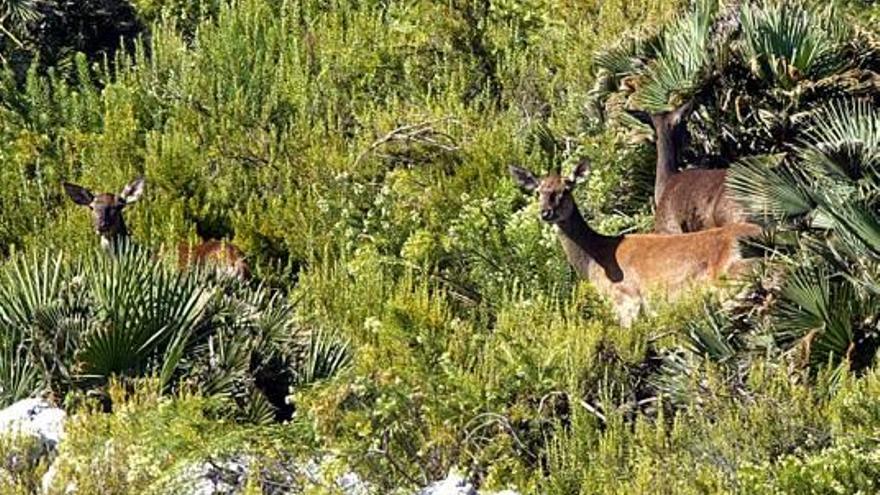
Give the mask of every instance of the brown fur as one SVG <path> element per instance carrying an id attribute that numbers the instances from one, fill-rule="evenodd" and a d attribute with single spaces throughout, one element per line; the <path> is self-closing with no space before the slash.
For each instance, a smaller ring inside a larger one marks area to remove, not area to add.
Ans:
<path id="1" fill-rule="evenodd" d="M 655 233 L 671 233 L 694 232 L 746 221 L 746 217 L 742 208 L 727 194 L 726 185 L 727 170 L 688 169 L 675 174 L 667 181 L 664 192 L 657 205 L 655 216 Z"/>
<path id="2" fill-rule="evenodd" d="M 740 272 L 745 261 L 740 257 L 739 239 L 757 236 L 761 233 L 761 228 L 753 224 L 739 223 L 688 234 L 632 234 L 608 236 L 597 233 L 584 221 L 570 192 L 577 177 L 587 173 L 580 165 L 571 179 L 562 179 L 556 174 L 552 174 L 539 181 L 522 169 L 512 168 L 511 172 L 523 187 L 538 192 L 542 219 L 557 225 L 559 237 L 569 262 L 580 275 L 592 281 L 599 291 L 610 299 L 622 324 L 628 326 L 645 306 L 648 294 L 658 293 L 673 301 L 689 288 L 717 280 L 726 274 Z"/>
<path id="3" fill-rule="evenodd" d="M 101 238 L 101 245 L 112 253 L 116 253 L 116 248 L 121 241 L 130 237 L 125 222 L 123 213 L 125 207 L 137 201 L 142 194 L 144 187 L 144 180 L 140 177 L 127 185 L 120 194 L 106 193 L 96 194 L 81 186 L 64 182 L 63 186 L 68 196 L 76 203 L 87 207 L 91 210 L 95 231 Z M 219 271 L 227 273 L 242 280 L 247 280 L 250 276 L 250 270 L 242 251 L 233 245 L 222 241 L 208 240 L 194 246 L 187 243 L 181 243 L 178 249 L 180 269 L 199 264 L 210 265 Z"/>
<path id="4" fill-rule="evenodd" d="M 246 280 L 250 278 L 250 269 L 244 258 L 244 253 L 234 245 L 223 241 L 215 240 L 208 240 L 195 245 L 183 241 L 178 246 L 178 261 L 180 269 L 184 270 L 191 266 L 213 266 L 217 269 L 225 272 L 241 280 Z"/>
<path id="5" fill-rule="evenodd" d="M 657 154 L 654 197 L 656 209 L 655 216 L 655 232 L 669 234 L 698 231 L 746 221 L 745 211 L 727 193 L 725 185 L 727 170 L 691 169 L 679 171 L 679 155 L 686 138 L 686 119 L 694 103 L 689 102 L 672 111 L 648 115 L 641 112 L 632 113 L 655 129 Z"/>

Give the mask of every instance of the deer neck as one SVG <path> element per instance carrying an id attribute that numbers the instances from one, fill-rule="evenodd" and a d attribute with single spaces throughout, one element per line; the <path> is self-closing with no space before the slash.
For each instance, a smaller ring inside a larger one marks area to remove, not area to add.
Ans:
<path id="1" fill-rule="evenodd" d="M 678 173 L 678 151 L 676 143 L 677 135 L 681 131 L 678 125 L 669 126 L 668 124 L 664 123 L 656 126 L 656 149 L 657 155 L 654 199 L 656 204 L 658 203 L 670 178 Z"/>
<path id="2" fill-rule="evenodd" d="M 117 228 L 112 232 L 102 233 L 100 240 L 101 247 L 106 251 L 112 254 L 114 254 L 118 252 L 120 246 L 129 242 L 130 238 L 125 222 L 120 218 Z"/>
<path id="3" fill-rule="evenodd" d="M 590 269 L 592 263 L 597 263 L 614 282 L 618 277 L 616 275 L 620 270 L 616 263 L 614 253 L 617 246 L 622 238 L 621 236 L 605 236 L 593 230 L 585 221 L 576 206 L 572 213 L 564 220 L 558 223 L 558 234 L 569 262 L 580 276 L 592 280 Z"/>

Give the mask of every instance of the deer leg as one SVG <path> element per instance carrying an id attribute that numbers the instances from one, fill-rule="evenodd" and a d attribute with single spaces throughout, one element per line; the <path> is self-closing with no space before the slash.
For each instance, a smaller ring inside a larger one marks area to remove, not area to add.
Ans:
<path id="1" fill-rule="evenodd" d="M 619 322 L 622 327 L 629 328 L 641 312 L 644 306 L 642 298 L 628 295 L 621 292 L 616 292 L 613 301 L 613 306 Z"/>

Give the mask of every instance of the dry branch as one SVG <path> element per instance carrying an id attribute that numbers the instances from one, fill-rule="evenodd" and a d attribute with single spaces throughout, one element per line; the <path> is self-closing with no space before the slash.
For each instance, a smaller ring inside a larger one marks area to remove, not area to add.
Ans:
<path id="1" fill-rule="evenodd" d="M 367 155 L 373 153 L 381 147 L 391 142 L 417 143 L 442 150 L 449 153 L 458 151 L 460 147 L 454 137 L 443 131 L 436 130 L 434 126 L 439 123 L 452 122 L 458 122 L 450 117 L 432 120 L 419 123 L 401 126 L 392 130 L 382 137 L 375 141 L 365 150 L 360 153 L 355 160 L 353 165 L 357 166 Z"/>

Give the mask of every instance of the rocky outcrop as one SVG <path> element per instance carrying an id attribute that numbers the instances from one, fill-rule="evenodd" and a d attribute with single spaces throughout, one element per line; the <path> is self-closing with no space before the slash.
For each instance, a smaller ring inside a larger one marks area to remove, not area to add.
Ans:
<path id="1" fill-rule="evenodd" d="M 0 436 L 15 439 L 15 447 L 5 451 L 0 466 L 0 484 L 6 483 L 12 484 L 18 474 L 30 470 L 43 459 L 54 455 L 59 443 L 63 438 L 66 415 L 64 411 L 41 399 L 26 399 L 17 402 L 0 411 Z"/>
<path id="2" fill-rule="evenodd" d="M 437 481 L 425 488 L 419 491 L 417 495 L 478 495 L 476 489 L 462 477 L 455 473 L 450 473 L 445 479 Z"/>
<path id="3" fill-rule="evenodd" d="M 216 458 L 192 463 L 182 468 L 169 484 L 169 489 L 175 493 L 183 495 L 235 495 L 244 493 L 251 477 L 258 476 L 263 492 L 269 495 L 291 495 L 308 492 L 309 488 L 320 486 L 332 488 L 332 493 L 338 493 L 342 495 L 371 495 L 369 487 L 356 473 L 349 471 L 337 476 L 326 476 L 327 467 L 334 461 L 330 458 L 322 460 L 313 459 L 303 463 L 290 463 L 278 461 L 271 463 L 259 462 L 247 455 L 233 455 L 222 458 Z M 254 471 L 256 465 L 262 465 L 258 470 Z"/>
<path id="4" fill-rule="evenodd" d="M 457 473 L 451 472 L 445 479 L 438 481 L 419 491 L 416 495 L 520 495 L 516 492 L 511 490 L 505 490 L 501 492 L 493 492 L 477 491 L 467 480 Z"/>
<path id="5" fill-rule="evenodd" d="M 63 437 L 64 423 L 67 414 L 61 409 L 53 406 L 48 402 L 42 399 L 24 399 L 0 411 L 0 435 L 26 435 L 37 439 L 47 452 L 54 451 Z"/>

